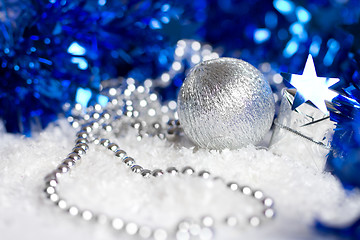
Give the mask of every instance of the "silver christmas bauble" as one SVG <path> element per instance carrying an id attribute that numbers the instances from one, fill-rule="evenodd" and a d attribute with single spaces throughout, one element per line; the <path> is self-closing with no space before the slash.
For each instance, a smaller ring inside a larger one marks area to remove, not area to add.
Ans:
<path id="1" fill-rule="evenodd" d="M 248 63 L 242 60 L 231 58 L 219 58 L 213 60 L 205 61 L 192 68 L 185 80 L 180 90 L 178 97 L 178 112 L 180 123 L 183 128 L 186 135 L 196 144 L 200 147 L 204 148 L 221 150 L 226 148 L 233 149 L 240 148 L 249 144 L 254 144 L 261 140 L 270 128 L 273 120 L 275 109 L 275 105 L 272 91 L 269 84 L 264 78 L 260 71 Z"/>

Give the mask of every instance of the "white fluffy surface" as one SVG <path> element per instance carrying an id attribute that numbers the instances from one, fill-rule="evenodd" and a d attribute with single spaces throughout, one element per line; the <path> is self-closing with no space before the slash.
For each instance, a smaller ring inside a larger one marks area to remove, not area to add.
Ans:
<path id="1" fill-rule="evenodd" d="M 216 239 L 325 239 L 312 230 L 312 226 L 316 218 L 326 219 L 330 223 L 347 223 L 360 213 L 360 193 L 346 193 L 339 182 L 331 175 L 308 166 L 307 162 L 295 157 L 300 154 L 298 141 L 282 143 L 287 146 L 278 146 L 270 151 L 258 150 L 253 146 L 234 151 L 213 152 L 183 148 L 155 138 L 148 138 L 138 143 L 132 133 L 125 139 L 116 139 L 117 143 L 140 164 L 148 168 L 165 168 L 171 166 L 181 167 L 188 165 L 192 166 L 197 170 L 205 169 L 228 180 L 233 180 L 263 191 L 276 201 L 277 219 L 254 230 L 230 230 L 225 227 L 217 227 Z M 187 217 L 197 217 L 208 213 L 216 218 L 230 214 L 247 215 L 258 210 L 256 203 L 238 194 L 230 192 L 219 183 L 208 184 L 196 178 L 180 178 L 164 177 L 156 179 L 145 179 L 130 172 L 124 165 L 119 163 L 111 153 L 98 146 L 90 145 L 91 149 L 81 162 L 60 184 L 59 192 L 71 203 L 83 208 L 88 208 L 98 212 L 103 212 L 155 227 L 164 226 L 175 226 L 178 220 Z M 48 203 L 42 195 L 43 177 L 55 168 L 69 152 L 73 146 L 75 130 L 68 126 L 65 120 L 60 120 L 57 124 L 49 127 L 39 135 L 32 138 L 24 138 L 20 136 L 8 134 L 1 130 L 0 145 L 0 227 L 1 239 L 127 239 L 131 239 L 124 235 L 115 234 L 107 228 L 80 221 L 62 213 Z M 279 149 L 281 149 L 282 155 L 272 153 Z"/>

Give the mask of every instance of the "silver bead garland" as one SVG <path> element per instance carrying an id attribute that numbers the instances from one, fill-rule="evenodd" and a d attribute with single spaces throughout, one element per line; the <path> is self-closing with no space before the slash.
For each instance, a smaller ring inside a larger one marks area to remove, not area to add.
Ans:
<path id="1" fill-rule="evenodd" d="M 156 94 L 150 92 L 150 87 L 145 85 L 136 87 L 135 81 L 131 78 L 125 80 L 126 89 L 110 87 L 105 90 L 110 99 L 106 107 L 102 107 L 98 104 L 83 110 L 80 105 L 76 105 L 68 119 L 74 128 L 78 129 L 75 140 L 74 148 L 55 169 L 44 178 L 45 184 L 44 190 L 46 198 L 65 213 L 88 222 L 95 222 L 102 225 L 107 224 L 109 228 L 117 232 L 145 239 L 163 240 L 168 239 L 186 240 L 194 238 L 207 240 L 214 238 L 216 225 L 220 223 L 234 227 L 239 226 L 239 219 L 232 214 L 223 219 L 215 219 L 210 216 L 205 216 L 200 219 L 187 218 L 186 220 L 180 220 L 174 229 L 155 228 L 129 221 L 118 216 L 112 216 L 76 206 L 62 196 L 58 189 L 62 177 L 66 176 L 70 170 L 76 167 L 81 159 L 84 159 L 87 152 L 92 145 L 98 145 L 113 153 L 115 161 L 120 161 L 134 173 L 141 175 L 145 178 L 160 177 L 165 174 L 171 176 L 185 175 L 189 177 L 196 177 L 204 181 L 216 181 L 221 180 L 229 190 L 254 199 L 262 205 L 262 212 L 248 218 L 249 226 L 256 227 L 275 216 L 274 203 L 272 199 L 259 190 L 254 190 L 248 186 L 243 186 L 235 182 L 226 182 L 221 177 L 213 176 L 206 170 L 195 171 L 193 167 L 187 166 L 180 169 L 173 167 L 162 169 L 146 169 L 141 166 L 116 143 L 105 136 L 110 136 L 119 138 L 126 133 L 129 127 L 136 129 L 138 141 L 145 137 L 158 137 L 165 140 L 172 140 L 177 137 L 181 137 L 182 130 L 173 107 L 169 107 L 161 104 Z M 203 52 L 196 42 L 189 45 L 197 51 Z M 181 50 L 177 50 L 177 54 L 182 54 Z M 179 49 L 183 49 L 182 42 Z"/>

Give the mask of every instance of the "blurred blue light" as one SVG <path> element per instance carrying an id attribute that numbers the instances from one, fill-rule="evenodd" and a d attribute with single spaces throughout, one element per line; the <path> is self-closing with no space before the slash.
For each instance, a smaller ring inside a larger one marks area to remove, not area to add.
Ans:
<path id="1" fill-rule="evenodd" d="M 265 16 L 265 23 L 268 28 L 274 28 L 276 27 L 278 22 L 277 15 L 273 12 L 267 12 Z"/>
<path id="2" fill-rule="evenodd" d="M 52 41 L 48 38 L 45 38 L 44 41 L 45 44 L 50 44 L 51 42 Z"/>
<path id="3" fill-rule="evenodd" d="M 104 107 L 108 103 L 109 99 L 109 98 L 103 95 L 98 95 L 97 100 L 100 105 Z"/>
<path id="4" fill-rule="evenodd" d="M 280 13 L 284 14 L 288 14 L 293 12 L 295 8 L 295 7 L 294 3 L 288 0 L 274 0 L 273 5 Z"/>
<path id="5" fill-rule="evenodd" d="M 82 70 L 84 70 L 88 68 L 88 63 L 85 58 L 81 57 L 72 57 L 71 60 L 72 63 L 77 64 L 78 64 L 78 68 Z"/>
<path id="6" fill-rule="evenodd" d="M 161 52 L 160 53 L 158 57 L 158 60 L 160 64 L 164 65 L 167 64 L 167 59 L 166 54 L 165 54 Z"/>
<path id="7" fill-rule="evenodd" d="M 334 59 L 337 53 L 340 48 L 340 47 L 339 43 L 335 40 L 333 39 L 329 39 L 329 41 L 327 43 L 328 48 L 329 48 L 323 60 L 323 62 L 325 66 L 329 66 L 332 65 Z"/>
<path id="8" fill-rule="evenodd" d="M 42 58 L 39 57 L 38 60 L 40 62 L 48 65 L 52 65 L 52 62 L 50 60 Z"/>
<path id="9" fill-rule="evenodd" d="M 160 22 L 156 19 L 151 19 L 150 24 L 150 28 L 153 29 L 161 29 L 161 27 L 162 27 Z"/>
<path id="10" fill-rule="evenodd" d="M 92 93 L 90 89 L 86 88 L 78 88 L 76 94 L 75 101 L 80 104 L 84 107 L 87 107 L 87 105 L 91 97 Z"/>
<path id="11" fill-rule="evenodd" d="M 72 55 L 82 56 L 85 55 L 86 51 L 87 50 L 76 42 L 73 42 L 69 47 L 67 50 L 68 53 Z"/>
<path id="12" fill-rule="evenodd" d="M 302 25 L 303 24 L 301 24 L 297 22 L 293 23 L 290 27 L 290 32 L 294 35 L 299 35 L 303 33 L 304 29 Z"/>
<path id="13" fill-rule="evenodd" d="M 283 52 L 283 56 L 287 58 L 289 58 L 294 55 L 297 51 L 299 46 L 298 41 L 294 39 L 291 39 L 287 44 L 287 45 L 284 50 Z"/>
<path id="14" fill-rule="evenodd" d="M 170 9 L 170 5 L 169 4 L 165 4 L 161 7 L 161 11 L 166 12 Z"/>
<path id="15" fill-rule="evenodd" d="M 254 35 L 254 39 L 255 43 L 259 44 L 264 42 L 268 40 L 270 38 L 271 32 L 267 29 L 257 29 L 256 31 L 255 29 Z"/>
<path id="16" fill-rule="evenodd" d="M 320 37 L 316 35 L 316 36 L 313 37 L 313 40 L 310 46 L 309 53 L 314 57 L 316 57 L 318 54 L 319 53 L 322 41 L 321 37 Z"/>
<path id="17" fill-rule="evenodd" d="M 303 24 L 299 23 L 300 22 L 296 22 L 292 24 L 289 29 L 291 34 L 295 35 L 299 37 L 299 39 L 304 40 L 306 40 L 308 37 L 307 33 L 304 28 Z"/>
<path id="18" fill-rule="evenodd" d="M 161 21 L 165 24 L 169 23 L 170 21 L 169 17 L 165 16 L 163 16 L 162 18 L 161 16 Z"/>
<path id="19" fill-rule="evenodd" d="M 98 5 L 103 6 L 106 4 L 106 0 L 98 0 Z"/>
<path id="20" fill-rule="evenodd" d="M 311 15 L 309 11 L 304 8 L 300 6 L 296 8 L 296 13 L 297 17 L 300 22 L 305 23 L 309 22 L 311 18 Z"/>

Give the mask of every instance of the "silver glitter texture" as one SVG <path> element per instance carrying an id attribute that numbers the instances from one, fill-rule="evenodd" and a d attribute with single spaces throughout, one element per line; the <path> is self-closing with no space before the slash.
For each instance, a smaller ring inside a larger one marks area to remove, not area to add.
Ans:
<path id="1" fill-rule="evenodd" d="M 192 68 L 185 80 L 180 90 L 178 97 L 178 111 L 180 123 L 183 128 L 186 135 L 196 144 L 202 148 L 215 149 L 219 150 L 227 148 L 232 149 L 236 149 L 259 142 L 269 130 L 272 124 L 275 110 L 275 105 L 272 91 L 269 84 L 264 78 L 260 71 L 250 64 L 242 60 L 231 58 L 219 58 L 213 60 L 205 61 Z"/>

